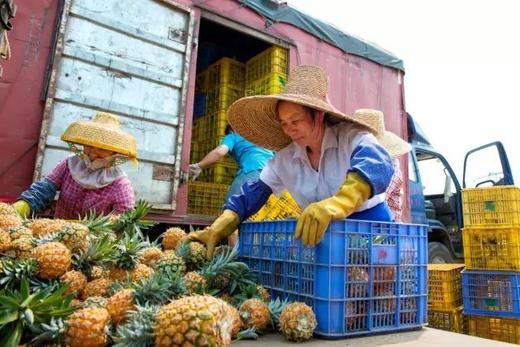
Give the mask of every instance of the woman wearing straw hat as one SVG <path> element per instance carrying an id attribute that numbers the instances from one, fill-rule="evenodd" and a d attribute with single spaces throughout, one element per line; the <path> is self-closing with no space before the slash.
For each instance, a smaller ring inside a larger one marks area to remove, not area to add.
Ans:
<path id="1" fill-rule="evenodd" d="M 90 211 L 107 214 L 111 212 L 119 214 L 134 206 L 135 200 L 134 193 L 130 180 L 119 165 L 128 160 L 136 161 L 137 152 L 135 138 L 120 129 L 119 117 L 106 112 L 98 112 L 92 121 L 77 121 L 71 124 L 62 135 L 61 139 L 66 142 L 75 154 L 63 160 L 43 179 L 32 184 L 29 189 L 23 192 L 18 200 L 14 205 L 19 214 L 25 217 L 32 213 L 41 212 L 54 199 L 56 192 L 60 191 L 59 198 L 56 205 L 55 218 L 76 219 L 84 216 Z M 76 146 L 81 144 L 82 148 Z"/>
<path id="2" fill-rule="evenodd" d="M 394 174 L 386 192 L 386 201 L 393 215 L 396 222 L 402 222 L 403 188 L 403 179 L 398 158 L 411 150 L 411 145 L 395 134 L 385 129 L 384 119 L 384 115 L 381 111 L 370 109 L 359 109 L 354 112 L 353 117 L 359 121 L 364 123 L 393 158 Z"/>
<path id="3" fill-rule="evenodd" d="M 324 71 L 316 66 L 298 66 L 291 73 L 286 86 L 280 94 L 245 97 L 235 102 L 228 110 L 228 121 L 235 131 L 248 140 L 258 145 L 278 152 L 262 171 L 259 181 L 242 186 L 241 194 L 232 196 L 225 205 L 223 212 L 211 226 L 200 232 L 190 234 L 189 239 L 205 243 L 211 256 L 217 243 L 235 230 L 239 223 L 257 211 L 267 200 L 271 193 L 281 194 L 286 188 L 304 210 L 299 218 L 295 232 L 295 239 L 301 239 L 304 245 L 315 245 L 319 243 L 331 220 L 340 220 L 346 217 L 367 220 L 391 221 L 392 217 L 385 200 L 385 193 L 394 172 L 390 155 L 380 144 L 364 123 L 344 114 L 331 105 L 327 96 L 328 78 Z"/>

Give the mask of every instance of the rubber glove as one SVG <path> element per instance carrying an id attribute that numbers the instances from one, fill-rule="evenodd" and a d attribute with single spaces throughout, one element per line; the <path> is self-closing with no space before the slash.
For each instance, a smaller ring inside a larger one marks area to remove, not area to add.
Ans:
<path id="1" fill-rule="evenodd" d="M 200 174 L 202 170 L 198 163 L 194 163 L 196 164 L 190 164 L 189 167 L 189 176 L 192 180 L 196 180 Z"/>
<path id="2" fill-rule="evenodd" d="M 295 235 L 296 240 L 302 238 L 303 245 L 315 245 L 320 242 L 331 220 L 342 220 L 354 212 L 365 202 L 366 202 L 371 194 L 371 187 L 357 172 L 350 172 L 336 194 L 331 197 L 309 205 L 303 212 L 298 220 Z"/>
<path id="3" fill-rule="evenodd" d="M 17 200 L 13 205 L 14 208 L 19 215 L 23 218 L 25 218 L 29 216 L 31 212 L 30 206 L 26 201 L 22 200 Z"/>
<path id="4" fill-rule="evenodd" d="M 193 232 L 188 235 L 188 241 L 197 241 L 205 244 L 207 248 L 207 255 L 208 259 L 212 258 L 216 246 L 219 242 L 232 234 L 237 228 L 239 224 L 239 216 L 231 210 L 224 210 L 222 214 L 214 221 L 212 225 L 199 232 Z"/>

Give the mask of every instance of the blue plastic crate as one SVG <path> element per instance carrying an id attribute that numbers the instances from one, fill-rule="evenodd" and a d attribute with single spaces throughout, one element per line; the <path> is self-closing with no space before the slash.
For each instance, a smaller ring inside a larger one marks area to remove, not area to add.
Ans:
<path id="1" fill-rule="evenodd" d="M 462 275 L 463 301 L 464 309 L 464 314 L 468 315 L 501 317 L 510 318 L 520 318 L 520 273 L 514 272 L 486 271 L 479 271 L 463 270 Z"/>
<path id="2" fill-rule="evenodd" d="M 315 247 L 303 247 L 300 241 L 294 241 L 295 219 L 286 221 L 246 222 L 241 225 L 239 241 L 241 258 L 258 277 L 261 283 L 270 290 L 272 296 L 296 301 L 302 301 L 313 307 L 318 321 L 316 335 L 325 338 L 333 338 L 417 328 L 427 323 L 427 226 L 418 225 L 345 220 L 331 223 L 320 244 Z"/>

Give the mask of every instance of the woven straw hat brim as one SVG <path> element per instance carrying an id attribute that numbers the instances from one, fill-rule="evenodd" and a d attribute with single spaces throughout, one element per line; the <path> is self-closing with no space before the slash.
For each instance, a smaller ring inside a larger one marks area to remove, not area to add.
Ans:
<path id="1" fill-rule="evenodd" d="M 137 158 L 137 146 L 135 138 L 131 135 L 120 130 L 104 126 L 91 121 L 76 121 L 69 126 L 61 136 L 62 141 L 95 147 L 102 149 L 111 151 L 128 156 L 131 160 Z"/>
<path id="2" fill-rule="evenodd" d="M 411 145 L 395 134 L 389 131 L 385 131 L 383 135 L 377 138 L 381 144 L 389 153 L 393 157 L 398 157 L 407 153 L 412 149 Z"/>
<path id="3" fill-rule="evenodd" d="M 339 121 L 346 121 L 355 123 L 365 127 L 365 124 L 341 112 L 328 103 L 322 100 L 304 95 L 294 94 L 277 94 L 275 95 L 261 95 L 245 97 L 238 100 L 230 106 L 227 113 L 228 121 L 231 126 L 236 132 L 249 141 L 255 144 L 274 151 L 278 151 L 289 145 L 293 141 L 283 131 L 277 113 L 276 106 L 279 101 L 287 101 L 312 108 L 324 112 L 334 120 Z"/>

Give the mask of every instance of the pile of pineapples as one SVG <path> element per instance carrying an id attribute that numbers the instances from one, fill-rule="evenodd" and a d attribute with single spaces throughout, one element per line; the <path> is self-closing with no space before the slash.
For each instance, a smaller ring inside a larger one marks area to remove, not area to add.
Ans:
<path id="1" fill-rule="evenodd" d="M 107 346 L 227 346 L 234 340 L 258 337 L 259 333 L 279 330 L 290 341 L 303 341 L 311 338 L 316 325 L 316 318 L 311 308 L 303 303 L 271 300 L 268 291 L 259 285 L 246 264 L 239 262 L 236 248 L 219 245 L 212 259 L 206 259 L 206 247 L 199 243 L 185 241 L 186 233 L 180 228 L 170 228 L 153 243 L 142 233 L 153 224 L 143 219 L 152 206 L 141 200 L 134 209 L 122 215 L 92 216 L 76 221 L 43 219 L 21 220 L 11 205 L 0 203 L 0 346 Z"/>

